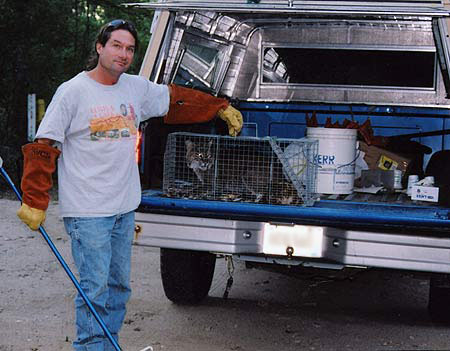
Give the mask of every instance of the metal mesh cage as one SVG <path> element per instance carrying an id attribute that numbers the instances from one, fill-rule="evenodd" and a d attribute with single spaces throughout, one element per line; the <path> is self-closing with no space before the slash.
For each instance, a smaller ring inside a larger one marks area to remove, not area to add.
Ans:
<path id="1" fill-rule="evenodd" d="M 311 206 L 317 198 L 316 189 L 316 179 L 317 167 L 313 161 L 318 151 L 318 144 L 316 140 L 302 139 L 291 139 L 243 137 L 236 138 L 224 136 L 197 134 L 177 132 L 169 135 L 165 152 L 164 165 L 163 191 L 165 196 L 180 198 L 273 204 L 282 205 L 296 205 Z"/>

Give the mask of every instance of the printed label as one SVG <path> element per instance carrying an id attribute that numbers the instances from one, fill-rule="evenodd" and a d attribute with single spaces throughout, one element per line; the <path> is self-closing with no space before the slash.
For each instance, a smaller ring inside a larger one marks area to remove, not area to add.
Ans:
<path id="1" fill-rule="evenodd" d="M 319 154 L 313 158 L 316 164 L 321 165 L 334 165 L 335 159 L 335 155 L 323 155 Z"/>

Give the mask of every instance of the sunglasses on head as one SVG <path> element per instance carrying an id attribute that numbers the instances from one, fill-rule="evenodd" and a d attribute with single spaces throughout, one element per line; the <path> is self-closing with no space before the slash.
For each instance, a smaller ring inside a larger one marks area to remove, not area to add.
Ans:
<path id="1" fill-rule="evenodd" d="M 129 31 L 133 34 L 137 33 L 136 29 L 133 24 L 125 20 L 121 19 L 116 19 L 110 22 L 104 27 L 103 32 L 104 33 L 118 29 L 125 29 Z"/>
<path id="2" fill-rule="evenodd" d="M 138 42 L 138 37 L 137 32 L 135 27 L 131 22 L 121 19 L 115 19 L 103 26 L 103 28 L 100 33 L 98 37 L 98 42 L 102 43 L 103 46 L 109 38 L 110 37 L 110 33 L 118 29 L 124 29 L 128 31 L 132 34 L 135 39 L 136 43 L 136 48 L 137 50 Z"/>

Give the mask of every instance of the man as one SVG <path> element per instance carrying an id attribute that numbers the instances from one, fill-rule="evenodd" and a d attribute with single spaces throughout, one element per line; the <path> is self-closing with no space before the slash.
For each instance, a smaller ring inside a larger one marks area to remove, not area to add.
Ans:
<path id="1" fill-rule="evenodd" d="M 94 68 L 80 73 L 60 86 L 55 94 L 36 135 L 36 142 L 23 146 L 24 172 L 22 180 L 23 202 L 17 216 L 35 231 L 44 220 L 49 200 L 48 192 L 52 186 L 52 176 L 58 156 L 59 204 L 65 227 L 72 241 L 72 253 L 80 278 L 80 284 L 116 340 L 126 314 L 126 304 L 130 296 L 130 274 L 131 246 L 134 229 L 134 212 L 140 201 L 140 187 L 138 170 L 134 154 L 137 130 L 140 122 L 151 117 L 164 116 L 165 123 L 196 123 L 210 121 L 216 114 L 227 122 L 230 134 L 236 136 L 242 126 L 242 115 L 229 105 L 227 101 L 197 91 L 176 86 L 157 85 L 141 77 L 125 73 L 130 66 L 138 43 L 137 31 L 129 21 L 115 20 L 102 27 L 95 44 Z M 80 297 L 75 299 L 77 336 L 73 344 L 75 350 L 92 351 L 114 350 Z"/>

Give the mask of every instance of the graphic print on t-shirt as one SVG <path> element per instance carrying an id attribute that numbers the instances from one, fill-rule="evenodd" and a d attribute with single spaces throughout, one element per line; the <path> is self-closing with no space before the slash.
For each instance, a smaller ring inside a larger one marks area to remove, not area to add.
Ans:
<path id="1" fill-rule="evenodd" d="M 125 104 L 123 103 L 119 105 L 119 114 L 113 106 L 95 106 L 90 108 L 90 137 L 92 141 L 112 141 L 124 138 L 136 137 L 137 131 L 135 110 L 131 104 Z"/>

